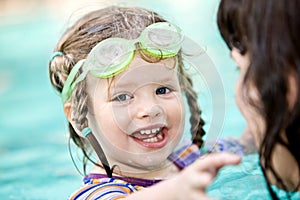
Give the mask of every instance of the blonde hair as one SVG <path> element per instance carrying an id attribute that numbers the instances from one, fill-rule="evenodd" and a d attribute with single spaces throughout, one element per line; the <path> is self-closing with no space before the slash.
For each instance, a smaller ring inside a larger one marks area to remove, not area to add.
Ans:
<path id="1" fill-rule="evenodd" d="M 119 7 L 113 6 L 97 10 L 85 15 L 72 26 L 68 28 L 59 41 L 54 51 L 62 52 L 63 55 L 54 57 L 49 64 L 49 72 L 51 83 L 56 90 L 61 93 L 65 82 L 70 72 L 76 63 L 80 60 L 87 57 L 92 48 L 101 41 L 111 37 L 119 37 L 129 39 L 133 39 L 139 36 L 141 31 L 151 24 L 158 22 L 162 22 L 167 21 L 156 13 L 142 8 L 132 7 Z M 192 89 L 192 82 L 188 75 L 184 72 L 182 59 L 180 53 L 178 54 L 179 66 L 179 78 L 181 86 L 188 100 L 188 104 L 191 112 L 190 122 L 193 141 L 200 148 L 203 142 L 202 137 L 205 133 L 203 129 L 204 122 L 200 117 L 201 112 L 198 105 L 196 92 Z M 78 84 L 73 93 L 71 98 L 72 104 L 72 119 L 76 122 L 77 129 L 81 130 L 89 125 L 86 117 L 88 110 L 87 104 L 88 96 L 85 90 L 85 81 Z M 78 147 L 82 149 L 84 156 L 84 171 L 85 173 L 87 159 L 91 161 L 88 151 L 89 145 L 85 138 L 79 137 L 70 123 L 69 124 L 70 137 Z"/>

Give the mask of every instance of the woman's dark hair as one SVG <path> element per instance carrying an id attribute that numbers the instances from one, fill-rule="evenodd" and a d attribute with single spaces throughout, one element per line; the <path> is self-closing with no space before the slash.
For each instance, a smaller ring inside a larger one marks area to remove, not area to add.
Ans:
<path id="1" fill-rule="evenodd" d="M 257 90 L 261 101 L 261 105 L 254 105 L 256 102 L 245 94 L 250 105 L 254 106 L 264 119 L 266 123 L 266 127 L 263 140 L 260 147 L 260 160 L 266 179 L 267 179 L 270 192 L 273 198 L 277 199 L 276 195 L 270 187 L 270 178 L 268 174 L 272 174 L 276 180 L 276 185 L 283 189 L 291 191 L 291 188 L 274 169 L 271 159 L 275 145 L 281 145 L 288 150 L 295 160 L 298 166 L 298 174 L 300 169 L 300 89 L 299 84 L 300 80 L 300 19 L 299 15 L 300 5 L 300 0 L 278 0 L 274 1 L 270 0 L 221 0 L 218 12 L 218 26 L 223 38 L 230 49 L 234 47 L 238 49 L 242 55 L 248 53 L 250 60 L 250 65 L 243 81 L 245 88 L 251 83 Z M 296 100 L 292 107 L 288 101 L 287 96 L 291 87 L 296 87 Z M 290 85 L 289 79 L 292 75 L 296 81 L 297 85 Z M 298 179 L 298 183 L 294 183 L 293 188 L 298 189 L 300 181 Z"/>

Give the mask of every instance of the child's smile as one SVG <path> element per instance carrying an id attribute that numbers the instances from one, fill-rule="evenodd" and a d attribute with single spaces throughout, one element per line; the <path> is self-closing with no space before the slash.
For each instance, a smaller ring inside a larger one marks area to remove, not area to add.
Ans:
<path id="1" fill-rule="evenodd" d="M 131 135 L 138 143 L 148 148 L 160 148 L 166 145 L 167 141 L 168 132 L 168 128 L 166 127 L 158 127 L 156 128 L 142 129 L 135 132 Z"/>

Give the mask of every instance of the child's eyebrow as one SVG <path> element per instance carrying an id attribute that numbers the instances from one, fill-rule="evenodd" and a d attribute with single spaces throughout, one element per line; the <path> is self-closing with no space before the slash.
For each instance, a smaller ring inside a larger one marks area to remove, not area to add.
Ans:
<path id="1" fill-rule="evenodd" d="M 178 79 L 174 79 L 177 77 L 164 77 L 162 78 L 146 82 L 145 84 L 158 84 L 170 82 L 169 83 L 179 82 Z M 133 81 L 127 81 L 124 83 L 120 82 L 122 83 L 118 82 L 117 81 L 116 86 L 130 86 L 135 85 L 136 87 L 137 80 L 136 82 L 132 80 Z"/>
<path id="2" fill-rule="evenodd" d="M 128 89 L 133 90 L 137 88 L 138 87 L 137 82 L 131 81 L 127 81 L 123 83 L 121 82 L 113 83 L 111 90 L 111 91 L 116 92 L 125 88 Z M 164 77 L 164 78 L 154 81 L 150 81 L 141 85 L 140 85 L 141 86 L 149 84 L 166 85 L 179 85 L 179 80 L 177 78 L 173 77 Z"/>

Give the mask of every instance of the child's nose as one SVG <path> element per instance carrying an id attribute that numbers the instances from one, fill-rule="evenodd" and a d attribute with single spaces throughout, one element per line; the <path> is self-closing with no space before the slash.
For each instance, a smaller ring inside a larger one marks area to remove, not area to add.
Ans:
<path id="1" fill-rule="evenodd" d="M 151 104 L 147 103 L 140 107 L 140 108 L 137 114 L 137 117 L 141 119 L 146 118 L 153 118 L 161 116 L 163 112 L 163 108 L 159 105 L 154 103 Z"/>

